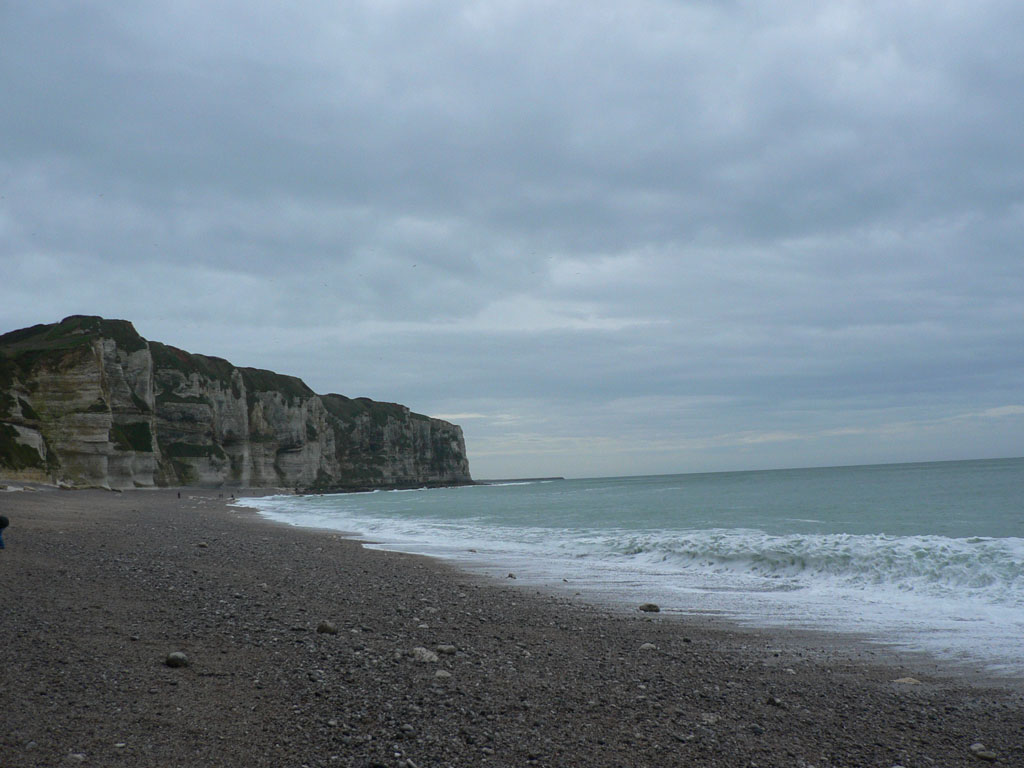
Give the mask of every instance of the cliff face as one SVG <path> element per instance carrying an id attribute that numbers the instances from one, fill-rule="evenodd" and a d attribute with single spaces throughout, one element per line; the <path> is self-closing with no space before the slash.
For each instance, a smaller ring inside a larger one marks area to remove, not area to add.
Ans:
<path id="1" fill-rule="evenodd" d="M 190 485 L 240 487 L 285 487 L 319 491 L 471 483 L 462 431 L 457 425 L 411 412 L 404 406 L 333 394 L 318 396 L 299 379 L 263 370 L 235 367 L 225 360 L 193 354 L 141 338 L 129 322 L 74 315 L 57 324 L 36 326 L 0 336 L 0 478 L 115 488 Z"/>

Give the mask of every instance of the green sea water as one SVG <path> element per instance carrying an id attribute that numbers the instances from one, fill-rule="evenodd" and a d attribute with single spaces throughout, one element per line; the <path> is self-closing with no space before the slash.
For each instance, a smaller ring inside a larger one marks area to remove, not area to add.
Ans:
<path id="1" fill-rule="evenodd" d="M 465 567 L 499 575 L 515 572 L 516 583 L 571 590 L 601 601 L 657 601 L 667 612 L 720 614 L 739 622 L 851 632 L 1015 675 L 1024 671 L 1024 458 L 973 461 L 509 483 L 461 488 L 300 497 L 284 496 L 245 500 L 276 521 L 347 531 L 377 546 L 443 557 Z"/>

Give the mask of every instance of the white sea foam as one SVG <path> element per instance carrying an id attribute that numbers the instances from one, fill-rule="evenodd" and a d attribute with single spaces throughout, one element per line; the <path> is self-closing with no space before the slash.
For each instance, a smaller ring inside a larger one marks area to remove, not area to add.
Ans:
<path id="1" fill-rule="evenodd" d="M 502 575 L 514 570 L 518 583 L 571 589 L 601 599 L 658 602 L 665 611 L 723 613 L 740 622 L 849 632 L 1024 676 L 1020 639 L 1024 634 L 1024 538 L 987 536 L 891 535 L 876 533 L 769 533 L 755 526 L 669 528 L 572 525 L 585 516 L 562 515 L 569 527 L 533 524 L 539 515 L 501 506 L 510 496 L 467 497 L 432 493 L 419 494 L 301 498 L 285 496 L 244 500 L 269 518 L 297 525 L 337 529 L 358 535 L 372 546 L 444 557 L 467 567 Z M 495 489 L 496 494 L 600 494 L 601 488 L 590 485 Z M 622 495 L 613 497 L 605 520 L 620 519 L 629 512 Z M 785 517 L 794 528 L 820 522 L 820 517 Z M 560 497 L 546 495 L 543 502 L 553 508 Z"/>

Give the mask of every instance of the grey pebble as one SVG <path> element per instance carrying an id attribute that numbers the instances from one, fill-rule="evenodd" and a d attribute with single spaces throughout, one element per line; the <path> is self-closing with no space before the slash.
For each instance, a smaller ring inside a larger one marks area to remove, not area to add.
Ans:
<path id="1" fill-rule="evenodd" d="M 978 741 L 970 746 L 970 751 L 979 759 L 992 762 L 997 760 L 998 758 L 997 754 L 989 749 L 983 744 Z"/>
<path id="2" fill-rule="evenodd" d="M 436 663 L 439 659 L 438 655 L 432 651 L 422 647 L 414 647 L 412 653 L 413 658 L 416 662 L 425 663 Z"/>
<path id="3" fill-rule="evenodd" d="M 165 660 L 165 665 L 172 668 L 179 668 L 188 666 L 190 662 L 186 654 L 179 651 L 169 653 Z"/>

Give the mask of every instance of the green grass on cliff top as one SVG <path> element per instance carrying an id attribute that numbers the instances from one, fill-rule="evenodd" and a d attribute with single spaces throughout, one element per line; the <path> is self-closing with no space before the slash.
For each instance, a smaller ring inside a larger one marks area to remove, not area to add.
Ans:
<path id="1" fill-rule="evenodd" d="M 138 333 L 130 322 L 123 320 L 109 320 L 96 316 L 72 315 L 55 324 L 42 324 L 0 335 L 0 349 L 10 357 L 16 357 L 20 352 L 29 351 L 70 349 L 90 343 L 95 336 L 111 338 L 125 351 L 130 353 L 146 348 L 146 342 Z"/>

